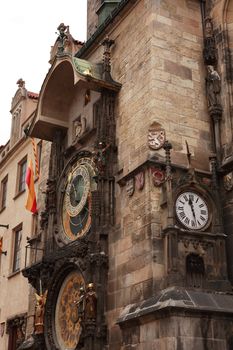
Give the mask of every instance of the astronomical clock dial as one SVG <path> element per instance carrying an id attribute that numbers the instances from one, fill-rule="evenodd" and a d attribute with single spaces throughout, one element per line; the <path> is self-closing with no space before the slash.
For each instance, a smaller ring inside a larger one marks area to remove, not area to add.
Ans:
<path id="1" fill-rule="evenodd" d="M 90 190 L 90 176 L 88 170 L 85 166 L 81 165 L 73 171 L 69 176 L 65 194 L 64 202 L 66 210 L 70 217 L 75 217 L 80 214 L 84 207 L 87 201 Z"/>
<path id="2" fill-rule="evenodd" d="M 208 207 L 206 202 L 200 194 L 196 192 L 192 191 L 188 191 L 180 194 L 176 200 L 175 205 L 176 216 L 181 224 L 189 229 L 196 230 L 200 230 L 204 229 L 207 225 L 209 221 L 209 212 Z"/>
<path id="3" fill-rule="evenodd" d="M 91 191 L 94 173 L 93 166 L 92 168 L 91 162 L 88 158 L 84 158 L 86 159 L 79 160 L 76 164 L 71 170 L 67 176 L 64 192 L 62 200 L 61 210 L 62 224 L 66 242 L 67 241 L 72 241 L 84 235 L 90 229 L 91 221 Z"/>
<path id="4" fill-rule="evenodd" d="M 68 274 L 68 275 L 63 282 L 59 291 L 55 311 L 55 331 L 58 344 L 61 349 L 72 350 L 76 349 L 79 339 L 81 332 L 80 316 L 78 311 L 78 307 L 81 296 L 80 295 L 80 288 L 86 285 L 82 276 L 79 272 L 75 271 Z"/>

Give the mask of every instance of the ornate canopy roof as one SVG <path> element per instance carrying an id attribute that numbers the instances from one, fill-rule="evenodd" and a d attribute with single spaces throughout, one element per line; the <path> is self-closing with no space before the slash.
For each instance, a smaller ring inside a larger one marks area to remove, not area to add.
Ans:
<path id="1" fill-rule="evenodd" d="M 53 138 L 54 130 L 61 129 L 65 130 L 68 129 L 68 111 L 73 100 L 77 95 L 79 90 L 88 89 L 101 92 L 101 90 L 106 89 L 116 92 L 121 88 L 121 84 L 114 81 L 111 77 L 110 72 L 106 72 L 106 65 L 103 63 L 99 64 L 95 64 L 83 59 L 77 58 L 67 53 L 62 53 L 55 57 L 44 81 L 40 92 L 38 106 L 33 123 L 30 129 L 31 136 L 51 141 Z"/>

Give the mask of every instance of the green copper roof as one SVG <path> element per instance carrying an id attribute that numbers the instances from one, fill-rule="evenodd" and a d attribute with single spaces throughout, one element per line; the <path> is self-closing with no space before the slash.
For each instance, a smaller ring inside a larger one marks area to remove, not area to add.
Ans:
<path id="1" fill-rule="evenodd" d="M 73 60 L 74 66 L 77 72 L 82 75 L 86 77 L 93 77 L 93 78 L 98 80 L 102 80 L 102 69 L 101 65 L 95 64 L 93 64 L 86 60 L 74 57 L 73 56 Z"/>

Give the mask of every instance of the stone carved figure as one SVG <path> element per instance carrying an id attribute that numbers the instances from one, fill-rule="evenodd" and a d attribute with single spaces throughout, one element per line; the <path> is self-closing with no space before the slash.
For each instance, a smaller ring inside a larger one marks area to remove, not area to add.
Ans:
<path id="1" fill-rule="evenodd" d="M 109 144 L 105 146 L 105 144 L 101 142 L 99 142 L 97 150 L 93 152 L 93 159 L 95 163 L 99 173 L 99 175 L 103 175 L 105 170 L 106 164 L 106 158 L 105 154 L 107 150 L 110 146 Z"/>
<path id="2" fill-rule="evenodd" d="M 211 107 L 221 106 L 220 91 L 221 93 L 221 81 L 220 77 L 218 73 L 214 68 L 213 66 L 209 65 L 207 67 L 207 71 L 206 86 L 208 102 L 208 106 Z"/>
<path id="3" fill-rule="evenodd" d="M 217 60 L 217 53 L 215 39 L 213 29 L 213 25 L 212 20 L 210 17 L 206 17 L 205 19 L 204 28 L 204 48 L 203 53 L 205 64 L 209 65 L 216 64 Z"/>
<path id="4" fill-rule="evenodd" d="M 17 84 L 19 88 L 25 88 L 25 81 L 21 78 L 19 79 L 18 79 L 17 83 L 15 84 Z"/>
<path id="5" fill-rule="evenodd" d="M 74 134 L 75 138 L 79 137 L 81 135 L 82 131 L 82 124 L 81 119 L 78 119 L 74 121 Z"/>
<path id="6" fill-rule="evenodd" d="M 205 20 L 205 29 L 204 27 L 205 34 L 205 38 L 211 38 L 213 35 L 213 28 L 212 19 L 210 17 L 206 17 Z"/>
<path id="7" fill-rule="evenodd" d="M 81 116 L 80 117 L 75 120 L 74 119 L 73 126 L 73 143 L 75 143 L 88 129 L 86 125 L 87 124 L 86 119 L 85 117 Z"/>
<path id="8" fill-rule="evenodd" d="M 85 320 L 88 321 L 94 321 L 96 320 L 97 310 L 97 295 L 94 289 L 94 285 L 93 283 L 89 283 L 87 286 L 87 290 L 85 296 Z"/>
<path id="9" fill-rule="evenodd" d="M 65 43 L 68 39 L 69 35 L 69 26 L 67 26 L 63 23 L 62 23 L 58 26 L 57 30 L 59 31 L 58 42 L 58 53 L 64 53 Z"/>
<path id="10" fill-rule="evenodd" d="M 81 323 L 82 322 L 84 317 L 85 303 L 85 292 L 84 287 L 81 286 L 79 290 L 79 299 L 73 303 L 77 304 L 76 305 L 78 314 L 78 319 Z"/>
<path id="11" fill-rule="evenodd" d="M 36 299 L 35 313 L 34 324 L 34 333 L 37 334 L 43 334 L 44 332 L 44 317 L 45 307 L 47 296 L 48 291 L 46 290 L 43 294 L 42 292 L 39 296 L 37 293 L 35 293 Z"/>

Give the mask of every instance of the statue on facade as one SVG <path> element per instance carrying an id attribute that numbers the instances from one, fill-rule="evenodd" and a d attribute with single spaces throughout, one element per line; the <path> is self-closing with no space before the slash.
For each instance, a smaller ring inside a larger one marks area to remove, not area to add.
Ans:
<path id="1" fill-rule="evenodd" d="M 99 175 L 103 175 L 105 171 L 106 165 L 106 154 L 105 156 L 107 149 L 111 146 L 109 145 L 110 144 L 106 145 L 102 142 L 99 142 L 97 150 L 93 152 L 93 159 L 95 163 L 98 170 Z"/>
<path id="2" fill-rule="evenodd" d="M 204 26 L 204 45 L 203 54 L 204 60 L 206 65 L 212 65 L 216 64 L 217 60 L 217 53 L 215 39 L 213 29 L 213 25 L 212 20 L 210 17 L 206 17 L 205 19 Z"/>
<path id="3" fill-rule="evenodd" d="M 221 107 L 221 101 L 220 97 L 221 87 L 221 80 L 219 75 L 212 65 L 208 65 L 207 68 L 206 88 L 207 92 L 208 104 L 209 108 L 212 107 Z"/>
<path id="4" fill-rule="evenodd" d="M 81 286 L 79 290 L 79 295 L 78 300 L 74 301 L 75 304 L 77 308 L 78 319 L 81 324 L 84 318 L 85 304 L 85 291 L 83 286 Z"/>
<path id="5" fill-rule="evenodd" d="M 46 290 L 43 294 L 42 292 L 39 296 L 37 293 L 35 293 L 36 299 L 35 313 L 34 324 L 34 333 L 37 334 L 43 334 L 44 332 L 44 317 L 45 307 L 47 296 L 48 291 Z"/>
<path id="6" fill-rule="evenodd" d="M 89 283 L 87 286 L 87 290 L 85 296 L 85 320 L 88 321 L 94 321 L 96 320 L 97 312 L 97 295 L 94 289 L 94 285 L 93 283 Z"/>
<path id="7" fill-rule="evenodd" d="M 80 117 L 75 120 L 74 119 L 73 126 L 73 139 L 72 143 L 75 144 L 80 137 L 87 131 L 88 131 L 88 127 L 86 126 L 87 122 L 85 117 L 84 116 L 80 116 Z"/>
<path id="8" fill-rule="evenodd" d="M 63 53 L 65 48 L 65 44 L 66 42 L 69 38 L 69 26 L 67 26 L 63 23 L 62 23 L 58 26 L 57 30 L 59 31 L 59 35 L 57 41 L 58 39 L 58 53 Z"/>
<path id="9" fill-rule="evenodd" d="M 25 81 L 21 78 L 19 79 L 18 79 L 17 83 L 15 84 L 17 84 L 19 88 L 25 88 Z"/>

